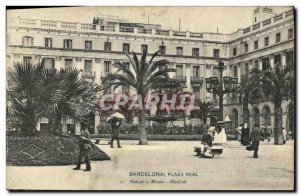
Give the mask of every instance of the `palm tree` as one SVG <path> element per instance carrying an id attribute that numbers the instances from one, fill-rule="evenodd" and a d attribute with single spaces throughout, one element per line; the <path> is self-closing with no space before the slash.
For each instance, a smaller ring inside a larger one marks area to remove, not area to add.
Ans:
<path id="1" fill-rule="evenodd" d="M 40 102 L 40 94 L 42 75 L 43 65 L 39 64 L 35 66 L 28 64 L 23 65 L 23 64 L 18 63 L 14 65 L 13 69 L 9 69 L 7 73 L 7 77 L 8 85 L 7 89 L 10 96 L 9 100 L 10 106 L 10 116 L 13 121 L 14 125 L 23 132 L 28 135 L 32 135 L 37 124 L 39 119 L 43 117 L 44 110 Z"/>
<path id="2" fill-rule="evenodd" d="M 242 77 L 238 87 L 236 91 L 238 93 L 242 96 L 242 100 L 243 114 L 243 122 L 249 122 L 249 116 L 245 115 L 248 113 L 248 107 L 250 91 L 249 82 L 249 78 L 247 75 L 246 77 Z"/>
<path id="3" fill-rule="evenodd" d="M 87 121 L 88 116 L 92 113 L 95 107 L 96 93 L 103 89 L 90 81 L 88 82 L 81 78 L 79 78 L 80 71 L 75 68 L 68 68 L 66 69 L 61 69 L 59 72 L 59 83 L 58 81 L 59 90 L 56 90 L 55 93 L 50 96 L 51 98 L 48 103 L 48 114 L 50 126 L 52 131 L 57 131 L 61 132 L 63 127 L 65 127 L 65 124 L 68 117 L 74 120 L 74 121 L 83 122 Z M 61 122 L 64 123 L 62 127 L 60 126 Z"/>
<path id="4" fill-rule="evenodd" d="M 219 112 L 219 111 L 212 102 L 210 102 L 200 101 L 199 108 L 199 110 L 196 110 L 192 112 L 192 117 L 196 117 L 200 119 L 203 123 L 204 124 L 206 124 L 208 118 L 213 118 L 217 119 Z"/>
<path id="5" fill-rule="evenodd" d="M 113 65 L 117 68 L 116 73 L 108 75 L 104 80 L 102 84 L 107 84 L 104 88 L 109 88 L 113 87 L 114 90 L 120 86 L 128 86 L 144 99 L 149 92 L 158 88 L 158 86 L 162 88 L 166 88 L 172 86 L 168 81 L 170 80 L 168 72 L 175 72 L 175 70 L 168 68 L 169 62 L 166 60 L 159 60 L 154 62 L 154 58 L 158 55 L 159 51 L 153 54 L 148 64 L 146 60 L 148 51 L 144 50 L 139 61 L 136 52 L 132 52 L 134 57 L 130 57 L 128 53 L 125 53 L 134 71 L 130 71 L 126 65 L 126 64 L 122 62 L 118 62 Z M 145 110 L 139 110 L 139 123 L 138 127 L 139 133 L 139 145 L 147 145 L 147 135 L 145 123 Z M 166 84 L 165 86 L 158 85 L 157 83 Z"/>
<path id="6" fill-rule="evenodd" d="M 275 64 L 273 70 L 270 66 L 268 69 L 264 70 L 253 69 L 251 72 L 251 76 L 249 80 L 249 87 L 252 91 L 251 96 L 255 96 L 257 94 L 262 94 L 257 92 L 263 92 L 263 94 L 270 97 L 274 105 L 275 121 L 274 134 L 275 144 L 283 144 L 282 125 L 282 107 L 281 107 L 283 99 L 289 95 L 289 88 L 287 78 L 293 71 L 293 65 L 285 65 Z"/>
<path id="7" fill-rule="evenodd" d="M 43 63 L 35 65 L 18 63 L 14 65 L 14 69 L 9 70 L 7 74 L 9 99 L 11 107 L 8 111 L 10 112 L 9 116 L 17 128 L 21 129 L 26 134 L 32 134 L 39 120 L 45 118 L 49 118 L 49 128 L 51 132 L 61 132 L 61 121 L 65 122 L 68 117 L 78 121 L 83 121 L 85 117 L 92 112 L 95 105 L 93 103 L 96 93 L 102 89 L 98 86 L 90 83 L 78 77 L 80 72 L 74 68 L 57 70 L 55 69 L 45 69 Z"/>

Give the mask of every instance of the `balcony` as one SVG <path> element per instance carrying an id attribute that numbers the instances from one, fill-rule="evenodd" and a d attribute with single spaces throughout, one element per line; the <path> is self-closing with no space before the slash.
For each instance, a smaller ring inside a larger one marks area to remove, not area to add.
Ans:
<path id="1" fill-rule="evenodd" d="M 168 37 L 169 33 L 169 30 L 156 30 L 155 34 L 158 35 L 167 35 Z"/>
<path id="2" fill-rule="evenodd" d="M 139 34 L 152 34 L 152 29 L 145 29 L 139 28 L 138 31 Z"/>
<path id="3" fill-rule="evenodd" d="M 199 38 L 203 38 L 203 34 L 201 33 L 192 33 L 191 31 L 190 36 L 190 37 Z"/>
<path id="4" fill-rule="evenodd" d="M 203 82 L 203 77 L 197 76 L 192 76 L 191 79 L 191 83 L 194 84 L 202 84 Z"/>
<path id="5" fill-rule="evenodd" d="M 252 26 L 252 30 L 255 30 L 260 28 L 260 23 L 258 23 Z"/>
<path id="6" fill-rule="evenodd" d="M 174 36 L 185 37 L 186 37 L 186 32 L 176 31 L 174 32 Z"/>
<path id="7" fill-rule="evenodd" d="M 134 28 L 132 27 L 128 27 L 120 26 L 119 28 L 119 32 L 133 33 L 134 32 Z"/>
<path id="8" fill-rule="evenodd" d="M 115 26 L 100 26 L 100 31 L 109 31 L 114 32 L 115 30 Z"/>
<path id="9" fill-rule="evenodd" d="M 177 75 L 175 76 L 176 80 L 178 80 L 180 82 L 186 82 L 186 76 L 181 75 Z"/>
<path id="10" fill-rule="evenodd" d="M 82 77 L 85 78 L 90 79 L 94 79 L 95 77 L 95 72 L 91 71 L 93 72 L 88 72 L 84 71 L 82 74 Z"/>

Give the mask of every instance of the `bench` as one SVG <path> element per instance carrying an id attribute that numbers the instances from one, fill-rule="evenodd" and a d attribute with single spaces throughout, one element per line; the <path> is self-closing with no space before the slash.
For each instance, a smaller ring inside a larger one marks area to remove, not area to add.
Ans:
<path id="1" fill-rule="evenodd" d="M 221 146 L 212 146 L 211 148 L 210 146 L 208 150 L 210 150 L 212 157 L 212 159 L 215 155 L 219 155 L 218 156 L 223 153 L 223 147 Z M 194 147 L 194 152 L 198 153 L 196 155 L 196 156 L 200 156 L 204 154 L 201 153 L 201 147 L 195 146 Z"/>

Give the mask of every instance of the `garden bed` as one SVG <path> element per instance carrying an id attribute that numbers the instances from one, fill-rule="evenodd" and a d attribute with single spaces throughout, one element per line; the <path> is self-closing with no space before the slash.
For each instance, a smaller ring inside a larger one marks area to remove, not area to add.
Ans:
<path id="1" fill-rule="evenodd" d="M 148 135 L 148 140 L 201 140 L 202 136 L 203 135 L 180 135 L 182 134 L 174 135 L 170 135 L 154 134 Z M 119 137 L 120 139 L 127 140 L 138 140 L 139 138 L 139 134 L 120 134 Z M 111 135 L 109 134 L 92 134 L 91 137 L 94 138 L 111 138 Z M 230 140 L 236 140 L 236 136 L 234 135 L 227 135 L 227 139 Z"/>
<path id="2" fill-rule="evenodd" d="M 76 164 L 78 153 L 79 155 L 79 140 L 77 137 L 69 135 L 55 136 L 50 134 L 42 133 L 38 133 L 34 136 L 27 137 L 23 135 L 16 133 L 8 133 L 6 138 L 7 142 L 6 149 L 6 164 L 12 166 L 41 166 L 68 165 L 72 165 Z M 96 146 L 92 144 L 91 160 L 94 161 L 110 160 L 110 157 L 106 153 L 102 151 Z"/>

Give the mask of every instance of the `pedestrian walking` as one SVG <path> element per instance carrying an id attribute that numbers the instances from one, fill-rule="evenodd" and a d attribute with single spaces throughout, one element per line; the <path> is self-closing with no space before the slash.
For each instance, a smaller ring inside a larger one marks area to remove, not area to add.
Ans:
<path id="1" fill-rule="evenodd" d="M 267 133 L 266 135 L 267 131 L 266 129 L 267 129 L 264 123 L 263 123 L 261 127 L 261 141 L 265 141 L 263 140 L 267 139 Z"/>
<path id="2" fill-rule="evenodd" d="M 249 144 L 249 131 L 250 133 L 248 126 L 247 122 L 246 124 L 245 122 L 244 125 L 241 131 L 242 132 L 241 137 L 241 143 L 244 147 L 245 146 Z"/>
<path id="3" fill-rule="evenodd" d="M 285 128 L 283 126 L 282 128 L 283 140 L 283 144 L 285 144 L 287 139 L 287 132 Z"/>
<path id="4" fill-rule="evenodd" d="M 110 144 L 111 149 L 112 148 L 114 148 L 113 143 L 115 139 L 117 142 L 118 149 L 119 148 L 121 148 L 119 137 L 119 128 L 121 125 L 121 121 L 123 120 L 116 118 L 112 118 L 110 122 L 111 123 L 112 131 L 111 136 L 112 136 Z"/>
<path id="5" fill-rule="evenodd" d="M 266 129 L 266 138 L 268 141 L 269 142 L 270 142 L 273 130 L 272 129 L 271 123 L 270 125 L 269 123 Z"/>
<path id="6" fill-rule="evenodd" d="M 252 147 L 254 151 L 253 158 L 258 158 L 258 154 L 259 144 L 261 137 L 261 133 L 259 129 L 257 122 L 251 132 L 250 137 L 251 142 L 252 140 Z"/>
<path id="7" fill-rule="evenodd" d="M 76 170 L 80 170 L 81 164 L 83 162 L 83 158 L 85 160 L 86 168 L 86 169 L 82 171 L 91 171 L 90 158 L 90 152 L 92 148 L 91 145 L 90 134 L 87 128 L 85 128 L 82 132 L 79 138 L 79 148 L 80 150 L 77 162 L 77 166 L 74 168 L 72 169 Z"/>

